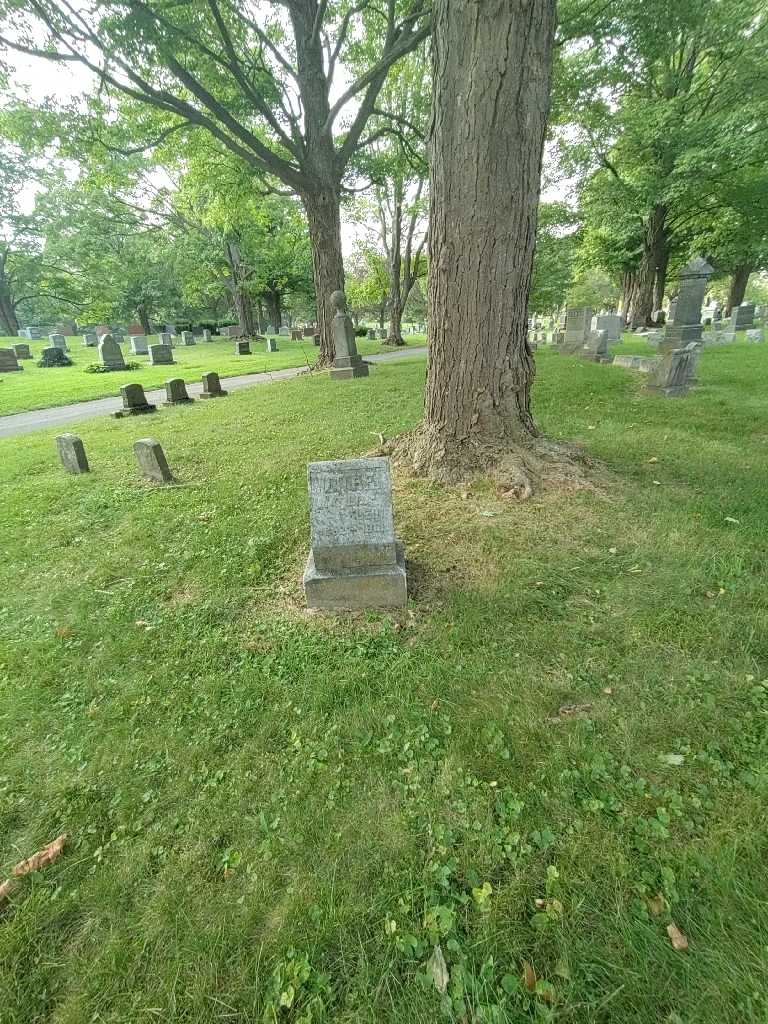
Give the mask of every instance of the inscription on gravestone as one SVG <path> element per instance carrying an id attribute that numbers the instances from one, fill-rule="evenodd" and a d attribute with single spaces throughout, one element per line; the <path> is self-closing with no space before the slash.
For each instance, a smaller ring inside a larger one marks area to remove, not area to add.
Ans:
<path id="1" fill-rule="evenodd" d="M 310 504 L 311 549 L 304 577 L 305 593 L 309 607 L 352 608 L 402 606 L 408 597 L 403 548 L 395 539 L 392 503 L 392 491 L 389 460 L 385 458 L 310 463 L 308 469 Z"/>

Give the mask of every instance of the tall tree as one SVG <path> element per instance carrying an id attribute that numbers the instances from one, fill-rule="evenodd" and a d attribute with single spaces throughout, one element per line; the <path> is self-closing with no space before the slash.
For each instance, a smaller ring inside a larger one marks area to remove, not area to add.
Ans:
<path id="1" fill-rule="evenodd" d="M 180 4 L 170 0 L 88 0 L 83 5 L 64 0 L 1 0 L 4 46 L 57 62 L 78 62 L 88 68 L 98 81 L 100 103 L 111 94 L 126 96 L 158 109 L 165 119 L 159 138 L 200 128 L 259 172 L 270 176 L 301 198 L 306 211 L 313 248 L 314 276 L 321 333 L 321 362 L 333 357 L 331 293 L 344 285 L 340 227 L 340 195 L 350 160 L 370 140 L 366 132 L 390 68 L 428 35 L 430 28 L 427 0 L 389 0 L 381 6 L 374 0 L 276 0 L 266 3 L 213 0 Z M 348 80 L 339 85 L 335 80 L 338 67 L 343 66 Z"/>
<path id="2" fill-rule="evenodd" d="M 433 128 L 430 146 L 429 301 L 429 353 L 424 419 L 413 434 L 401 440 L 396 451 L 419 472 L 449 480 L 502 461 L 510 490 L 523 495 L 532 487 L 526 466 L 538 434 L 529 405 L 535 365 L 527 340 L 527 310 L 536 233 L 543 146 L 548 113 L 556 0 L 490 0 L 482 5 L 436 0 L 433 10 Z"/>

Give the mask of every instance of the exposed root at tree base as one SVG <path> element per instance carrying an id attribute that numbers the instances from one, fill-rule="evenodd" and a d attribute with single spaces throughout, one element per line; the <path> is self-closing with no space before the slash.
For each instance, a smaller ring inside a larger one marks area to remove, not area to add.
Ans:
<path id="1" fill-rule="evenodd" d="M 523 440 L 500 439 L 496 441 L 471 439 L 459 444 L 448 444 L 420 428 L 413 432 L 387 441 L 378 449 L 377 454 L 390 455 L 398 466 L 415 474 L 451 484 L 468 481 L 479 476 L 489 477 L 497 486 L 503 496 L 511 499 L 524 500 L 536 493 L 550 488 L 573 491 L 596 488 L 592 477 L 599 464 L 577 445 L 554 441 L 544 437 L 530 437 Z"/>

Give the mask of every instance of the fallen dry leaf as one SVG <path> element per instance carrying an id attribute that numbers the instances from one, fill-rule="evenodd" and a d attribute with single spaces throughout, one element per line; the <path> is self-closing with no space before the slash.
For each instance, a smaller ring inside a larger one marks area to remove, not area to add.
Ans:
<path id="1" fill-rule="evenodd" d="M 426 965 L 426 970 L 428 975 L 432 980 L 437 990 L 441 995 L 446 993 L 450 977 L 447 966 L 440 946 L 436 945 L 434 950 Z"/>
<path id="2" fill-rule="evenodd" d="M 19 884 L 18 880 L 14 879 L 9 879 L 0 885 L 0 903 L 6 900 L 18 886 Z"/>
<path id="3" fill-rule="evenodd" d="M 67 838 L 66 834 L 62 834 L 41 850 L 36 853 L 31 857 L 19 863 L 13 868 L 12 875 L 17 878 L 24 876 L 34 871 L 39 870 L 53 862 L 60 856 Z"/>
<path id="4" fill-rule="evenodd" d="M 667 933 L 673 947 L 676 951 L 687 951 L 689 947 L 688 939 L 682 931 L 672 922 L 667 928 Z"/>
<path id="5" fill-rule="evenodd" d="M 437 710 L 439 706 L 439 699 L 436 699 L 432 702 L 431 707 L 431 711 L 437 711 Z"/>
<path id="6" fill-rule="evenodd" d="M 584 704 L 578 704 L 564 705 L 560 707 L 557 714 L 560 716 L 565 716 L 583 713 L 590 711 L 593 705 L 589 702 Z"/>
<path id="7" fill-rule="evenodd" d="M 611 687 L 604 687 L 602 691 L 605 695 L 609 695 L 609 696 L 613 694 L 613 688 Z"/>
<path id="8" fill-rule="evenodd" d="M 656 457 L 651 457 L 648 461 L 649 464 L 654 464 L 658 462 L 658 458 Z"/>
<path id="9" fill-rule="evenodd" d="M 648 900 L 648 905 L 650 912 L 653 916 L 659 916 L 664 912 L 666 905 L 665 900 L 661 892 L 654 897 Z"/>
<path id="10" fill-rule="evenodd" d="M 62 627 L 57 627 L 55 632 L 57 637 L 62 639 L 67 638 L 71 636 L 73 631 L 69 626 L 60 626 Z"/>
<path id="11" fill-rule="evenodd" d="M 522 980 L 525 987 L 529 992 L 535 992 L 536 989 L 537 979 L 536 973 L 532 965 L 527 961 L 523 961 L 523 965 Z"/>

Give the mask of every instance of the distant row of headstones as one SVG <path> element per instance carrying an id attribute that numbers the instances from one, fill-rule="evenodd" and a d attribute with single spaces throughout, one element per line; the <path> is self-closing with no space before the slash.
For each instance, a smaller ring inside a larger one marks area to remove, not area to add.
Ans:
<path id="1" fill-rule="evenodd" d="M 746 331 L 747 341 L 763 342 L 763 330 L 754 328 L 756 313 L 760 312 L 753 303 L 746 303 L 734 308 L 727 331 L 720 333 L 714 325 L 707 330 L 702 322 L 703 301 L 713 269 L 705 260 L 696 257 L 681 272 L 680 291 L 670 310 L 670 317 L 663 330 L 636 332 L 634 336 L 643 338 L 660 351 L 659 357 L 611 356 L 608 345 L 622 340 L 623 318 L 617 314 L 601 314 L 595 317 L 590 307 L 568 307 L 562 330 L 552 332 L 551 341 L 558 353 L 577 355 L 590 361 L 633 368 L 648 374 L 647 390 L 670 397 L 685 395 L 695 383 L 698 364 L 704 344 L 722 344 L 734 342 L 737 331 Z M 547 340 L 535 327 L 530 338 L 533 347 Z"/>

